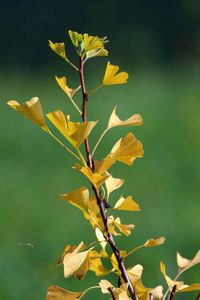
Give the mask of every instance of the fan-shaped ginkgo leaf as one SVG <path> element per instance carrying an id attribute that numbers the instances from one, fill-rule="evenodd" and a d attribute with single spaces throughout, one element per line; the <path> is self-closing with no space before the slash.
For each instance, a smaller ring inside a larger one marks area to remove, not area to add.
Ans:
<path id="1" fill-rule="evenodd" d="M 134 285 L 135 282 L 141 278 L 143 270 L 143 266 L 139 264 L 138 264 L 133 267 L 128 269 L 127 272 L 130 279 L 133 285 Z"/>
<path id="2" fill-rule="evenodd" d="M 114 65 L 111 65 L 108 61 L 105 73 L 103 80 L 103 85 L 109 85 L 122 84 L 127 83 L 128 77 L 128 73 L 126 72 L 121 72 L 117 74 L 118 70 L 119 72 L 119 67 Z"/>
<path id="3" fill-rule="evenodd" d="M 106 241 L 104 236 L 101 230 L 97 227 L 95 230 L 95 232 L 97 239 L 99 242 L 102 248 L 105 249 L 106 245 L 107 245 L 107 241 Z"/>
<path id="4" fill-rule="evenodd" d="M 119 229 L 120 233 L 121 232 L 127 236 L 129 236 L 131 234 L 131 230 L 135 228 L 135 225 L 134 224 L 130 224 L 126 225 L 128 224 L 124 225 L 126 224 L 121 224 L 120 218 L 118 216 L 114 221 L 115 226 Z"/>
<path id="5" fill-rule="evenodd" d="M 123 179 L 115 178 L 111 176 L 109 176 L 109 177 L 105 182 L 106 187 L 108 196 L 109 198 L 110 193 L 119 188 L 124 184 L 124 180 Z"/>
<path id="6" fill-rule="evenodd" d="M 75 164 L 74 168 L 78 170 L 87 177 L 96 188 L 99 188 L 105 181 L 109 176 L 110 175 L 104 175 L 104 174 L 102 175 L 98 173 L 94 172 L 94 174 L 89 167 L 81 167 L 81 165 L 79 164 Z"/>
<path id="7" fill-rule="evenodd" d="M 110 129 L 114 127 L 121 126 L 138 126 L 143 124 L 143 120 L 141 116 L 142 115 L 136 114 L 133 115 L 127 119 L 123 121 L 117 116 L 116 111 L 116 105 L 115 107 L 109 119 L 109 120 L 108 124 L 107 129 Z"/>
<path id="8" fill-rule="evenodd" d="M 59 197 L 67 201 L 78 208 L 84 211 L 87 210 L 89 198 L 89 190 L 85 187 L 81 187 L 81 188 L 74 190 L 66 194 L 60 195 Z"/>
<path id="9" fill-rule="evenodd" d="M 98 251 L 92 250 L 89 254 L 89 270 L 93 271 L 94 272 L 96 276 L 101 276 L 106 275 L 110 273 L 111 273 L 111 271 L 106 269 L 103 265 L 102 262 L 101 257 L 102 257 L 101 253 L 96 252 Z"/>
<path id="10" fill-rule="evenodd" d="M 96 49 L 90 50 L 86 52 L 86 60 L 94 57 L 107 56 L 108 56 L 108 51 L 104 48 L 100 48 L 102 49 Z"/>
<path id="11" fill-rule="evenodd" d="M 105 173 L 115 162 L 115 160 L 111 154 L 109 154 L 109 155 L 100 161 L 95 161 L 95 171 L 100 174 L 105 174 Z"/>
<path id="12" fill-rule="evenodd" d="M 58 286 L 50 286 L 47 291 L 46 300 L 76 300 L 81 299 L 81 298 L 85 293 L 85 291 L 79 292 L 74 292 L 66 290 Z"/>
<path id="13" fill-rule="evenodd" d="M 181 257 L 181 256 L 179 253 L 177 256 L 177 260 L 178 266 L 181 270 L 182 274 L 184 272 L 195 265 L 200 263 L 200 249 L 196 254 L 191 260 L 187 260 L 186 258 Z"/>
<path id="14" fill-rule="evenodd" d="M 113 290 L 114 286 L 107 280 L 101 280 L 99 283 L 100 289 L 101 287 L 101 292 L 104 294 L 109 294 L 110 292 L 109 293 L 109 288 L 112 288 Z"/>
<path id="15" fill-rule="evenodd" d="M 68 87 L 67 84 L 67 80 L 65 76 L 58 78 L 56 75 L 55 78 L 57 82 L 60 87 L 67 95 L 70 99 L 72 98 L 76 91 L 76 90 L 73 89 Z"/>
<path id="16" fill-rule="evenodd" d="M 128 196 L 127 198 L 121 197 L 120 198 L 117 202 L 114 207 L 115 210 L 119 210 L 132 211 L 140 211 L 139 205 L 132 199 L 132 196 Z"/>
<path id="17" fill-rule="evenodd" d="M 33 97 L 31 100 L 27 101 L 21 105 L 16 101 L 15 100 L 11 100 L 7 102 L 8 105 L 18 112 L 22 114 L 32 121 L 34 123 L 43 129 L 47 131 L 47 126 L 45 122 L 44 116 L 42 108 L 40 101 L 38 97 Z"/>
<path id="18" fill-rule="evenodd" d="M 49 45 L 52 50 L 58 55 L 60 56 L 65 60 L 67 60 L 65 49 L 65 44 L 63 43 L 53 43 L 53 42 L 49 40 Z"/>
<path id="19" fill-rule="evenodd" d="M 165 242 L 165 238 L 164 237 L 160 237 L 155 239 L 150 239 L 145 242 L 144 247 L 155 247 L 161 245 Z"/>
<path id="20" fill-rule="evenodd" d="M 73 275 L 79 279 L 82 279 L 85 275 L 87 272 L 89 268 L 89 253 L 91 249 L 87 250 L 88 251 L 78 252 L 76 248 L 72 253 L 67 253 L 64 257 L 63 261 L 64 267 L 64 274 L 65 278 L 67 278 Z"/>
<path id="21" fill-rule="evenodd" d="M 185 268 L 190 264 L 191 260 L 188 259 L 181 256 L 179 252 L 177 252 L 177 264 L 179 269 L 181 270 Z"/>
<path id="22" fill-rule="evenodd" d="M 141 142 L 138 141 L 133 134 L 129 132 L 125 137 L 120 139 L 114 146 L 111 151 L 111 153 L 115 159 L 124 163 L 128 165 L 132 165 L 135 159 L 138 158 L 142 157 L 144 153 L 143 148 Z"/>
<path id="23" fill-rule="evenodd" d="M 47 114 L 48 119 L 53 123 L 53 124 L 63 135 L 73 146 L 75 148 L 79 148 L 82 143 L 89 135 L 93 128 L 96 124 L 97 122 L 94 121 L 86 122 L 79 123 L 70 121 L 70 116 L 68 116 L 67 120 L 63 112 L 59 110 L 57 110 Z"/>

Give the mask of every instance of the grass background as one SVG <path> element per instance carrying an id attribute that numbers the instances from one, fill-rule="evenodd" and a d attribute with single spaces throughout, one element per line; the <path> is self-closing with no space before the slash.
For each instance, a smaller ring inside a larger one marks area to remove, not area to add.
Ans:
<path id="1" fill-rule="evenodd" d="M 199 183 L 200 143 L 199 133 L 200 123 L 200 98 L 199 71 L 195 69 L 164 69 L 152 68 L 144 71 L 127 66 L 130 77 L 128 85 L 108 87 L 100 90 L 89 100 L 89 119 L 100 121 L 91 135 L 91 142 L 93 146 L 105 126 L 114 105 L 118 104 L 118 114 L 123 119 L 134 113 L 141 113 L 144 119 L 144 125 L 140 127 L 113 129 L 104 139 L 96 154 L 96 158 L 100 159 L 109 152 L 115 142 L 130 129 L 144 145 L 145 154 L 143 159 L 137 159 L 132 168 L 119 163 L 112 169 L 113 175 L 126 179 L 124 186 L 112 194 L 111 203 L 115 202 L 121 194 L 126 195 L 132 194 L 143 210 L 139 213 L 120 213 L 123 223 L 132 222 L 137 226 L 130 238 L 116 238 L 122 249 L 131 249 L 149 238 L 161 236 L 166 236 L 166 244 L 157 248 L 140 250 L 128 259 L 127 264 L 132 265 L 140 262 L 144 267 L 144 285 L 151 286 L 164 283 L 159 270 L 160 260 L 166 262 L 168 274 L 172 276 L 176 271 L 175 257 L 177 249 L 184 256 L 191 258 L 199 248 L 199 197 L 200 187 Z M 68 113 L 74 110 L 53 79 L 54 74 L 62 75 L 70 69 L 59 74 L 53 68 L 40 74 L 22 72 L 18 74 L 10 72 L 1 76 L 0 131 L 1 146 L 0 151 L 0 234 L 1 238 L 0 257 L 0 298 L 7 300 L 44 299 L 47 287 L 53 284 L 57 284 L 69 290 L 80 290 L 97 283 L 101 280 L 89 272 L 84 280 L 79 282 L 74 279 L 63 279 L 63 269 L 55 269 L 55 263 L 66 244 L 78 244 L 82 239 L 86 244 L 94 241 L 95 237 L 90 227 L 77 209 L 58 199 L 57 195 L 65 193 L 86 183 L 85 179 L 71 168 L 73 161 L 64 150 L 34 125 L 10 109 L 6 104 L 7 99 L 16 99 L 21 102 L 27 100 L 36 95 L 40 98 L 45 112 L 59 108 Z M 105 64 L 98 61 L 87 68 L 88 84 L 90 90 L 101 79 Z M 186 283 L 199 282 L 200 266 L 196 266 L 183 276 Z M 93 291 L 85 296 L 86 299 L 105 299 L 99 292 Z M 181 295 L 180 299 L 195 299 L 195 293 L 185 297 Z M 75 86 L 75 76 L 70 83 Z M 77 119 L 78 115 L 74 112 L 72 116 Z M 31 243 L 33 247 L 25 244 Z"/>

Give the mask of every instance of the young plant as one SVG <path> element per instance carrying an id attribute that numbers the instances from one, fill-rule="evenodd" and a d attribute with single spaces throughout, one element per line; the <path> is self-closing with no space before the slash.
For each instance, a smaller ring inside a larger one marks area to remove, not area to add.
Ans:
<path id="1" fill-rule="evenodd" d="M 92 92 L 88 93 L 85 83 L 84 66 L 94 58 L 109 55 L 105 47 L 108 41 L 106 37 L 102 38 L 85 34 L 69 31 L 70 38 L 79 58 L 79 66 L 74 65 L 67 56 L 64 43 L 54 43 L 49 41 L 50 48 L 70 65 L 78 75 L 79 82 L 74 90 L 68 86 L 68 79 L 64 76 L 60 78 L 56 77 L 56 81 L 76 109 L 78 120 L 72 121 L 69 114 L 65 114 L 60 110 L 47 113 L 46 117 L 66 139 L 66 144 L 60 141 L 52 132 L 46 122 L 39 98 L 35 97 L 21 105 L 15 100 L 8 101 L 8 105 L 25 116 L 37 125 L 63 147 L 74 159 L 74 169 L 88 179 L 88 187 L 82 186 L 59 197 L 82 211 L 83 216 L 91 225 L 96 235 L 97 240 L 93 243 L 88 245 L 81 241 L 78 245 L 66 245 L 62 255 L 57 264 L 64 266 L 64 278 L 74 276 L 79 279 L 83 279 L 89 270 L 94 272 L 96 276 L 105 276 L 112 273 L 116 274 L 117 280 L 117 286 L 104 279 L 100 281 L 99 285 L 90 287 L 83 291 L 72 292 L 57 286 L 49 286 L 47 293 L 46 300 L 71 300 L 80 299 L 90 290 L 95 288 L 100 289 L 103 294 L 110 294 L 111 298 L 117 300 L 151 300 L 168 299 L 172 300 L 177 293 L 200 290 L 200 284 L 185 285 L 182 281 L 177 281 L 181 274 L 200 262 L 200 250 L 191 261 L 177 253 L 178 272 L 173 280 L 166 274 L 165 265 L 161 263 L 161 271 L 166 281 L 168 288 L 163 296 L 163 288 L 160 284 L 154 288 L 148 288 L 144 286 L 141 279 L 143 268 L 140 264 L 133 266 L 127 267 L 126 258 L 142 247 L 153 247 L 161 245 L 165 242 L 164 236 L 149 240 L 131 250 L 119 249 L 114 237 L 122 234 L 128 237 L 134 228 L 134 224 L 122 224 L 120 217 L 111 215 L 121 211 L 138 212 L 140 208 L 131 195 L 119 197 L 113 208 L 109 203 L 110 194 L 124 184 L 124 180 L 111 176 L 110 169 L 114 164 L 119 162 L 131 167 L 137 158 L 141 158 L 144 153 L 142 143 L 130 132 L 118 140 L 107 155 L 100 160 L 96 160 L 95 153 L 106 133 L 116 127 L 123 126 L 131 127 L 143 125 L 143 120 L 140 114 L 134 114 L 125 120 L 120 120 L 115 107 L 111 114 L 106 128 L 100 136 L 95 145 L 91 148 L 89 137 L 93 129 L 97 125 L 97 121 L 88 121 L 87 113 L 90 102 L 90 96 L 102 87 L 127 83 L 128 77 L 127 72 L 119 72 L 119 67 L 108 62 L 106 68 L 104 77 L 101 82 Z M 80 90 L 82 94 L 82 104 L 76 104 L 74 97 Z M 104 261 L 108 261 L 111 267 L 105 268 Z"/>

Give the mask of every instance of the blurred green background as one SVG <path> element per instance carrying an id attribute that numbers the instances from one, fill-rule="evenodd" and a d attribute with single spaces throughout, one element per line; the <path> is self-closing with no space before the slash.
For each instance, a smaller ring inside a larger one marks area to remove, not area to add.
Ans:
<path id="1" fill-rule="evenodd" d="M 63 269 L 55 269 L 55 263 L 66 244 L 78 244 L 82 239 L 86 244 L 94 241 L 95 237 L 89 225 L 82 217 L 80 212 L 63 201 L 58 200 L 57 195 L 67 192 L 87 183 L 84 178 L 71 169 L 73 161 L 62 148 L 30 122 L 11 110 L 6 104 L 7 99 L 15 99 L 22 102 L 36 96 L 40 97 L 45 112 L 59 108 L 68 113 L 74 110 L 55 82 L 54 75 L 67 76 L 72 87 L 78 85 L 78 79 L 71 68 L 48 48 L 48 39 L 55 41 L 65 41 L 69 55 L 76 64 L 77 61 L 67 34 L 68 29 L 109 37 L 110 63 L 121 65 L 121 70 L 126 70 L 130 76 L 128 84 L 108 87 L 98 91 L 90 100 L 89 117 L 93 120 L 101 120 L 91 136 L 92 146 L 106 124 L 113 107 L 117 104 L 119 116 L 123 119 L 134 113 L 141 113 L 144 119 L 144 126 L 130 129 L 144 145 L 145 153 L 144 158 L 135 162 L 133 168 L 120 164 L 113 168 L 113 175 L 126 179 L 123 188 L 113 193 L 111 203 L 115 202 L 122 193 L 124 196 L 132 194 L 143 210 L 139 213 L 122 213 L 121 218 L 124 223 L 134 222 L 136 227 L 131 238 L 116 238 L 122 249 L 131 249 L 151 237 L 166 236 L 167 242 L 161 247 L 150 249 L 143 249 L 137 252 L 126 262 L 130 265 L 141 263 L 144 267 L 144 283 L 147 287 L 165 283 L 159 271 L 159 263 L 162 259 L 166 263 L 169 275 L 173 276 L 176 271 L 175 257 L 177 249 L 184 256 L 192 258 L 200 247 L 199 229 L 200 161 L 200 79 L 200 4 L 198 0 L 150 1 L 70 1 L 59 0 L 13 1 L 0 2 L 1 53 L 0 58 L 0 77 L 1 87 L 0 118 L 1 122 L 0 131 L 1 144 L 0 153 L 0 236 L 1 240 L 0 255 L 0 299 L 11 300 L 34 300 L 45 299 L 46 288 L 53 283 L 68 289 L 80 290 L 99 282 L 101 278 L 96 278 L 92 273 L 88 273 L 85 279 L 80 282 L 74 279 L 63 279 Z M 99 58 L 89 62 L 86 71 L 88 91 L 103 78 L 107 58 Z M 110 151 L 114 142 L 127 132 L 127 128 L 112 130 L 104 139 L 96 154 L 96 158 L 100 159 Z M 196 266 L 183 276 L 186 283 L 200 282 L 200 266 Z M 106 299 L 99 292 L 95 291 L 86 295 L 85 299 Z M 177 299 L 195 299 L 196 292 L 190 295 L 177 297 Z M 72 115 L 75 119 L 79 116 L 73 111 Z"/>

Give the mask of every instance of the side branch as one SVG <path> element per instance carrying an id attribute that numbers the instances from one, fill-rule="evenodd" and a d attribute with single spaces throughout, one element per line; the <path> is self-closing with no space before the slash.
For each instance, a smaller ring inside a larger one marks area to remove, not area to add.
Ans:
<path id="1" fill-rule="evenodd" d="M 173 300 L 174 299 L 177 288 L 177 287 L 178 286 L 174 285 L 170 294 L 169 300 Z"/>
<path id="2" fill-rule="evenodd" d="M 128 289 L 132 300 L 137 300 L 137 296 L 136 295 L 135 290 L 128 276 L 124 262 L 119 250 L 115 243 L 113 236 L 109 231 L 108 224 L 108 219 L 106 209 L 103 200 L 100 195 L 99 191 L 92 184 L 92 189 L 93 189 L 96 200 L 99 207 L 102 220 L 104 224 L 105 230 L 105 231 L 104 235 L 110 245 L 118 263 L 119 268 L 121 272 L 121 276 L 126 284 L 127 282 L 128 284 Z M 86 91 L 84 77 L 84 62 L 82 58 L 80 58 L 80 68 L 79 70 L 80 78 L 82 93 L 83 100 L 82 109 L 82 121 L 85 122 L 87 121 L 87 113 L 88 95 Z M 88 138 L 86 138 L 85 143 L 85 148 L 87 159 L 87 164 L 90 169 L 94 172 L 95 168 L 92 154 L 91 153 Z M 111 293 L 112 297 L 114 296 Z"/>

